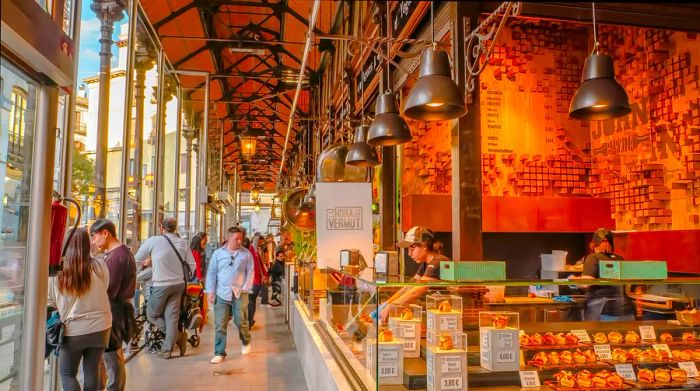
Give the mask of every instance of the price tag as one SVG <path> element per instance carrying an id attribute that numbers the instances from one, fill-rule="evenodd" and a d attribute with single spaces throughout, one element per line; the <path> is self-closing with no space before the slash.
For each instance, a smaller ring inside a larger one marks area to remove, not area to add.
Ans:
<path id="1" fill-rule="evenodd" d="M 595 354 L 602 360 L 612 360 L 612 355 L 610 345 L 604 344 L 606 345 L 599 345 L 595 344 L 594 347 Z"/>
<path id="2" fill-rule="evenodd" d="M 415 339 L 407 339 L 403 341 L 403 347 L 404 351 L 407 351 L 412 352 L 416 350 L 416 343 Z"/>
<path id="3" fill-rule="evenodd" d="M 440 330 L 447 331 L 460 331 L 456 329 L 458 324 L 457 317 L 455 316 L 443 316 L 441 317 L 440 318 Z"/>
<path id="4" fill-rule="evenodd" d="M 514 341 L 513 340 L 513 334 L 510 332 L 501 332 L 497 331 L 496 338 L 496 347 L 499 348 L 513 348 Z"/>
<path id="5" fill-rule="evenodd" d="M 615 367 L 617 374 L 621 377 L 626 380 L 632 381 L 636 381 L 636 375 L 633 368 L 632 364 L 616 364 Z"/>
<path id="6" fill-rule="evenodd" d="M 462 370 L 461 366 L 462 360 L 461 356 L 444 356 L 440 358 L 441 366 L 441 373 L 460 373 Z"/>
<path id="7" fill-rule="evenodd" d="M 442 378 L 441 381 L 441 390 L 462 390 L 463 388 L 462 377 L 460 376 L 461 377 L 456 377 Z"/>
<path id="8" fill-rule="evenodd" d="M 392 345 L 392 347 L 388 349 L 386 348 L 380 348 L 379 355 L 379 362 L 397 362 L 398 360 L 399 355 L 398 353 L 398 349 L 395 349 Z"/>
<path id="9" fill-rule="evenodd" d="M 415 328 L 414 324 L 404 324 L 403 327 L 403 337 L 406 338 L 415 338 Z"/>
<path id="10" fill-rule="evenodd" d="M 537 371 L 519 371 L 520 379 L 521 383 L 521 387 L 526 388 L 537 388 L 541 387 L 539 376 Z"/>
<path id="11" fill-rule="evenodd" d="M 511 363 L 516 362 L 516 356 L 515 351 L 499 351 L 496 355 L 496 357 L 495 362 L 500 363 Z"/>
<path id="12" fill-rule="evenodd" d="M 655 330 L 653 326 L 639 326 L 640 336 L 642 340 L 651 340 L 656 341 L 656 335 Z"/>
<path id="13" fill-rule="evenodd" d="M 699 377 L 698 371 L 695 362 L 679 362 L 678 364 L 679 368 L 684 370 L 687 372 L 687 376 L 695 378 Z"/>
<path id="14" fill-rule="evenodd" d="M 671 352 L 669 346 L 666 344 L 653 344 L 653 349 L 657 351 L 664 351 L 668 353 L 669 357 L 671 356 Z"/>
<path id="15" fill-rule="evenodd" d="M 586 330 L 571 330 L 571 334 L 572 334 L 577 337 L 578 337 L 581 342 L 591 342 L 590 336 Z"/>
<path id="16" fill-rule="evenodd" d="M 395 365 L 380 365 L 379 368 L 379 377 L 397 377 L 398 375 L 398 365 L 394 364 Z"/>

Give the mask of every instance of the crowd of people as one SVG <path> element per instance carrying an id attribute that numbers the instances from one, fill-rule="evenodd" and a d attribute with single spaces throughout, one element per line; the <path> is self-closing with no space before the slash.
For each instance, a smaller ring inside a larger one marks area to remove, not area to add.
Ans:
<path id="1" fill-rule="evenodd" d="M 147 322 L 164 336 L 155 354 L 162 359 L 171 359 L 176 350 L 183 357 L 188 342 L 187 329 L 193 328 L 183 315 L 183 300 L 192 285 L 203 286 L 205 299 L 213 306 L 215 337 L 213 364 L 221 363 L 226 358 L 227 326 L 231 318 L 238 329 L 243 356 L 251 351 L 251 335 L 258 299 L 266 306 L 280 306 L 287 247 L 283 239 L 277 246 L 273 237 L 256 234 L 249 240 L 243 227 L 228 228 L 225 242 L 207 258 L 206 251 L 209 236 L 203 232 L 197 233 L 189 243 L 177 233 L 177 220 L 166 216 L 161 222 L 160 233 L 145 240 L 134 255 L 129 247 L 119 241 L 114 223 L 105 219 L 96 220 L 88 229 L 79 227 L 69 239 L 62 270 L 49 281 L 48 306 L 56 310 L 62 323 L 62 338 L 59 346 L 53 350 L 57 355 L 62 387 L 65 391 L 81 390 L 77 372 L 83 364 L 83 390 L 124 390 L 126 385 L 124 346 L 132 345 L 140 338 L 136 320 L 139 311 L 137 288 L 143 298 Z M 269 301 L 268 286 L 273 291 Z"/>

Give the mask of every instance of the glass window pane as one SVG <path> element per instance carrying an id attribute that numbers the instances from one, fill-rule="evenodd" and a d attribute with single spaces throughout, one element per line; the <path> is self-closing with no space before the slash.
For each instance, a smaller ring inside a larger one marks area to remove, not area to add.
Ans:
<path id="1" fill-rule="evenodd" d="M 22 319 L 24 307 L 24 271 L 28 231 L 29 205 L 33 136 L 36 99 L 36 85 L 3 59 L 0 66 L 2 74 L 2 101 L 10 101 L 12 106 L 9 112 L 5 109 L 1 110 L 0 133 L 0 198 L 2 204 L 0 210 L 0 389 L 18 389 L 22 335 Z"/>

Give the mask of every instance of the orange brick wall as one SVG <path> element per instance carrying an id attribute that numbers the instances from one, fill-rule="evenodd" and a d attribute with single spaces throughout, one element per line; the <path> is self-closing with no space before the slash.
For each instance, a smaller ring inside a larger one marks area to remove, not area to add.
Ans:
<path id="1" fill-rule="evenodd" d="M 498 40 L 490 66 L 481 74 L 482 192 L 487 196 L 525 196 L 598 197 L 611 198 L 611 215 L 618 229 L 657 230 L 700 228 L 700 89 L 698 85 L 698 66 L 700 62 L 700 39 L 693 34 L 626 27 L 601 26 L 599 33 L 602 51 L 614 47 L 616 75 L 627 91 L 634 110 L 630 116 L 614 121 L 589 123 L 568 119 L 569 103 L 579 83 L 585 57 L 590 51 L 592 33 L 587 25 L 519 18 L 510 22 Z"/>
<path id="2" fill-rule="evenodd" d="M 413 137 L 412 141 L 403 145 L 403 157 L 401 169 L 402 175 L 401 195 L 416 194 L 451 194 L 451 188 L 451 134 L 448 121 L 430 122 L 415 121 L 407 119 Z"/>

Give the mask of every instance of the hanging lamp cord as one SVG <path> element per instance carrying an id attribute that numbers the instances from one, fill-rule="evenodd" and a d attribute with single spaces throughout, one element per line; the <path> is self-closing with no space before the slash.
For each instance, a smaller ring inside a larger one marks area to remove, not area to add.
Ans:
<path id="1" fill-rule="evenodd" d="M 593 27 L 594 41 L 594 45 L 592 54 L 598 54 L 599 48 L 599 44 L 597 34 L 596 17 L 595 6 L 595 2 L 592 2 L 592 11 Z"/>
<path id="2" fill-rule="evenodd" d="M 434 2 L 435 1 L 431 0 L 430 4 L 431 20 L 431 39 L 433 47 L 436 47 L 437 45 L 435 41 L 434 20 Z"/>

